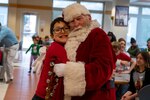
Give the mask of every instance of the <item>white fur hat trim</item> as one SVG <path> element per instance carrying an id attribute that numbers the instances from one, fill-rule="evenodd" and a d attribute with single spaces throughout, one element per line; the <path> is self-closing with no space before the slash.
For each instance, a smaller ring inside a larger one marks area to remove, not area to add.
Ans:
<path id="1" fill-rule="evenodd" d="M 66 22 L 69 22 L 73 20 L 73 18 L 80 16 L 82 13 L 84 15 L 89 14 L 90 16 L 90 13 L 88 9 L 84 6 L 78 3 L 73 3 L 75 4 L 72 4 L 63 9 L 63 13 L 64 19 Z"/>

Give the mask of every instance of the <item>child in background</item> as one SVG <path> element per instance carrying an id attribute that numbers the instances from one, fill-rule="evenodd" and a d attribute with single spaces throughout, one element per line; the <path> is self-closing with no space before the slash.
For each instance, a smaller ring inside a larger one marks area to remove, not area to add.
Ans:
<path id="1" fill-rule="evenodd" d="M 133 59 L 132 59 L 127 55 L 123 52 L 121 52 L 121 44 L 118 42 L 112 42 L 112 46 L 117 58 L 115 74 L 116 76 L 120 77 L 120 75 L 126 74 L 126 76 L 128 76 L 127 78 L 128 82 L 130 78 L 129 77 L 130 76 L 129 73 L 131 72 L 135 65 L 136 64 Z M 125 92 L 126 92 L 128 88 L 128 84 L 120 84 L 122 85 L 118 85 L 117 88 L 116 94 L 117 96 L 117 100 L 121 100 L 120 99 Z"/>
<path id="2" fill-rule="evenodd" d="M 119 71 L 121 73 L 129 74 L 132 70 L 134 67 L 136 63 L 133 59 L 123 52 L 121 52 L 121 44 L 118 42 L 112 42 L 112 46 L 117 58 L 116 67 L 116 71 L 118 72 Z M 129 68 L 127 67 L 130 66 Z"/>
<path id="3" fill-rule="evenodd" d="M 130 79 L 128 91 L 122 96 L 121 100 L 138 100 L 138 91 L 143 87 L 150 84 L 150 77 L 149 79 L 150 75 L 150 54 L 149 56 L 148 52 L 141 52 L 137 55 L 136 60 L 136 65 L 134 69 L 132 70 Z"/>
<path id="4" fill-rule="evenodd" d="M 37 45 L 38 43 L 41 48 L 43 46 L 43 42 L 42 38 L 37 35 L 36 37 L 37 41 Z"/>
<path id="5" fill-rule="evenodd" d="M 34 73 L 40 74 L 41 71 L 44 58 L 45 58 L 46 52 L 50 44 L 49 42 L 44 42 L 43 47 L 42 46 L 39 50 L 40 55 L 34 62 L 32 66 L 34 67 L 33 72 Z"/>
<path id="6" fill-rule="evenodd" d="M 34 60 L 35 61 L 39 55 L 39 51 L 40 47 L 37 42 L 37 40 L 35 36 L 32 37 L 33 43 L 33 45 L 32 43 L 26 52 L 27 55 L 28 51 L 30 51 L 31 48 L 31 52 L 30 63 L 30 67 L 28 73 L 31 73 L 32 68 L 32 64 Z"/>

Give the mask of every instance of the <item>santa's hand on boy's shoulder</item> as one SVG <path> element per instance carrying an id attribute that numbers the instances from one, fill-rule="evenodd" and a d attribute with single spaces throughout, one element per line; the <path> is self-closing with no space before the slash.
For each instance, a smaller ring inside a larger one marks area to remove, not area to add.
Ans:
<path id="1" fill-rule="evenodd" d="M 55 64 L 54 66 L 54 70 L 55 74 L 59 77 L 63 77 L 64 75 L 65 64 L 66 65 L 65 63 L 58 63 L 60 64 Z"/>

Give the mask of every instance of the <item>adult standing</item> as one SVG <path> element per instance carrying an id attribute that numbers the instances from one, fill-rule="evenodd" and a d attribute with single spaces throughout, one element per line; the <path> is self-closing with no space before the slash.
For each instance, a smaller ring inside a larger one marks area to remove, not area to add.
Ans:
<path id="1" fill-rule="evenodd" d="M 8 83 L 12 81 L 13 79 L 13 61 L 15 57 L 16 53 L 18 50 L 19 46 L 18 41 L 15 35 L 11 29 L 7 27 L 3 26 L 0 24 L 0 42 L 3 46 L 4 44 L 4 64 L 3 62 L 4 70 L 5 70 L 4 72 L 6 71 L 7 78 L 6 82 Z"/>
<path id="2" fill-rule="evenodd" d="M 99 23 L 95 20 L 95 21 L 91 20 L 91 15 L 89 11 L 84 6 L 77 3 L 76 3 L 66 7 L 63 11 L 64 20 L 69 23 L 69 24 L 71 31 L 69 34 L 67 42 L 65 46 L 65 48 L 67 52 L 67 56 L 70 61 L 69 61 L 65 64 L 58 64 L 54 66 L 54 70 L 57 76 L 60 77 L 64 77 L 64 88 L 65 100 L 97 100 L 101 99 L 106 100 L 115 100 L 115 98 L 113 99 L 114 95 L 115 97 L 115 92 L 112 96 L 111 89 L 115 87 L 109 83 L 113 81 L 111 81 L 110 79 L 114 66 L 114 57 L 111 44 L 109 39 L 106 34 L 103 30 L 98 27 L 100 27 Z"/>

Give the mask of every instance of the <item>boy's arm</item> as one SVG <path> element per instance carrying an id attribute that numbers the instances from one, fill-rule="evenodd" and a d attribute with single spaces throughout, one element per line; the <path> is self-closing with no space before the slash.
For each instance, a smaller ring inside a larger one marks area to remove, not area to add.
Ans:
<path id="1" fill-rule="evenodd" d="M 31 49 L 33 45 L 31 45 L 26 52 L 27 55 L 27 52 Z"/>

